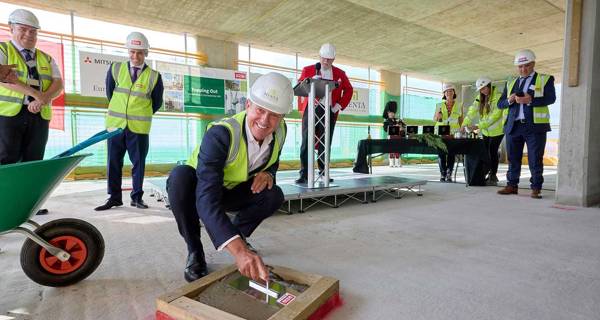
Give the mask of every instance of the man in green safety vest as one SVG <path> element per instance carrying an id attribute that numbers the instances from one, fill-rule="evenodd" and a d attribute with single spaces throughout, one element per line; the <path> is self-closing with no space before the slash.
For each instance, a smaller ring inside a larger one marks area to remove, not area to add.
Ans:
<path id="1" fill-rule="evenodd" d="M 167 182 L 168 199 L 180 233 L 187 245 L 188 255 L 183 277 L 190 282 L 208 274 L 203 248 L 200 238 L 200 218 L 216 249 L 221 250 L 225 249 L 234 257 L 240 273 L 255 280 L 268 278 L 268 272 L 260 256 L 256 254 L 246 241 L 262 221 L 277 211 L 284 201 L 283 191 L 275 184 L 275 178 L 279 163 L 279 159 L 286 135 L 285 115 L 291 111 L 293 102 L 293 92 L 290 80 L 278 73 L 272 72 L 258 78 L 251 87 L 245 111 L 210 125 L 200 144 L 195 150 L 187 164 L 174 168 Z M 226 215 L 226 211 L 238 212 L 232 220 Z"/>
<path id="2" fill-rule="evenodd" d="M 109 199 L 102 205 L 95 208 L 96 211 L 108 210 L 113 207 L 122 205 L 122 177 L 123 160 L 126 151 L 132 163 L 132 179 L 131 206 L 141 209 L 149 208 L 142 199 L 143 193 L 143 183 L 145 168 L 145 161 L 149 147 L 149 134 L 153 115 L 163 104 L 163 86 L 160 74 L 145 64 L 145 59 L 148 55 L 149 45 L 147 38 L 141 32 L 132 32 L 127 37 L 126 44 L 129 54 L 129 61 L 112 63 L 106 75 L 106 92 L 109 103 L 106 124 L 106 128 L 122 128 L 123 132 L 108 140 L 108 153 L 107 178 Z"/>
<path id="3" fill-rule="evenodd" d="M 0 165 L 26 161 L 43 160 L 49 133 L 49 123 L 52 115 L 51 102 L 61 93 L 63 86 L 60 71 L 55 61 L 47 54 L 36 48 L 38 31 L 40 27 L 38 19 L 32 12 L 22 9 L 17 9 L 10 14 L 8 21 L 12 40 L 0 43 L 0 65 L 6 70 L 6 78 L 0 82 Z M 37 214 L 45 214 L 48 210 L 42 209 Z"/>
<path id="4" fill-rule="evenodd" d="M 515 56 L 514 63 L 518 70 L 519 77 L 509 80 L 497 105 L 498 109 L 508 109 L 508 114 L 504 128 L 506 140 L 507 157 L 509 162 L 506 187 L 498 191 L 498 194 L 506 195 L 517 194 L 524 147 L 526 144 L 529 168 L 531 173 L 530 184 L 531 192 L 530 196 L 535 199 L 540 199 L 543 180 L 543 158 L 547 134 L 550 130 L 550 115 L 548 106 L 554 103 L 556 98 L 553 76 L 538 73 L 534 71 L 536 56 L 530 49 L 519 50 Z"/>
<path id="5" fill-rule="evenodd" d="M 38 31 L 40 27 L 37 17 L 28 10 L 18 9 L 10 14 L 8 21 L 11 33 L 11 40 L 0 44 L 0 65 L 13 65 L 13 71 L 17 76 L 16 81 L 0 83 L 0 164 L 5 164 L 43 159 L 46 143 L 48 138 L 49 124 L 52 113 L 50 104 L 53 98 L 57 97 L 63 89 L 63 84 L 59 68 L 53 59 L 47 54 L 36 48 Z"/>

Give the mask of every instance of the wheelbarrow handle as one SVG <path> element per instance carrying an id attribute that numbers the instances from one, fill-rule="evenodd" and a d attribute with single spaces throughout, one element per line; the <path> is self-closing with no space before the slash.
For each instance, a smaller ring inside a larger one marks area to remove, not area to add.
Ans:
<path id="1" fill-rule="evenodd" d="M 124 130 L 120 128 L 114 129 L 109 129 L 101 131 L 84 141 L 67 150 L 56 156 L 53 158 L 59 158 L 63 157 L 70 156 L 92 145 L 105 140 L 109 139 L 114 136 L 119 134 Z"/>

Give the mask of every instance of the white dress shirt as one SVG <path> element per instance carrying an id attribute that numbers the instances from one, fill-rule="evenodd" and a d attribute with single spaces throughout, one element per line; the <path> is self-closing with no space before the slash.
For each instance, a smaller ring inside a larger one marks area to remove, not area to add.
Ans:
<path id="1" fill-rule="evenodd" d="M 252 172 L 266 163 L 270 154 L 270 144 L 273 139 L 273 134 L 267 136 L 261 144 L 258 143 L 253 136 L 247 121 L 245 121 L 245 128 L 247 140 L 248 158 L 248 172 Z"/>
<path id="2" fill-rule="evenodd" d="M 322 79 L 331 80 L 333 80 L 333 75 L 332 68 L 328 69 L 322 69 L 320 70 L 321 76 Z"/>
<path id="3" fill-rule="evenodd" d="M 253 136 L 247 121 L 245 121 L 245 129 L 247 140 L 248 164 L 248 172 L 251 172 L 261 167 L 267 162 L 270 155 L 270 145 L 273 139 L 273 134 L 267 136 L 260 145 Z M 230 242 L 240 237 L 239 235 L 235 235 L 226 241 L 220 246 L 216 249 L 219 251 L 223 250 Z"/>
<path id="4" fill-rule="evenodd" d="M 525 85 L 523 87 L 523 92 L 526 94 L 531 84 L 535 71 L 533 71 L 526 77 L 520 77 L 518 82 L 519 88 L 520 86 L 522 81 L 525 81 Z M 519 106 L 519 110 L 518 115 L 515 120 L 523 120 L 525 119 L 524 110 L 524 106 L 525 105 L 521 104 Z"/>

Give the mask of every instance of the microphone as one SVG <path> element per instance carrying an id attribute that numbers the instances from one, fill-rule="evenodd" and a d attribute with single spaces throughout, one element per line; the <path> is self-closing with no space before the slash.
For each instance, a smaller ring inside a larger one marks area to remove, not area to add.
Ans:
<path id="1" fill-rule="evenodd" d="M 320 69 L 321 71 L 321 63 L 319 62 L 318 61 L 315 65 L 316 71 L 316 75 L 320 75 L 321 74 Z"/>

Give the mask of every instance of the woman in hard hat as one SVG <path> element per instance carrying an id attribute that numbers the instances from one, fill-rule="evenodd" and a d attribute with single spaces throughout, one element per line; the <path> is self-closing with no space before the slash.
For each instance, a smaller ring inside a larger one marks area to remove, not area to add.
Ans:
<path id="1" fill-rule="evenodd" d="M 443 101 L 436 106 L 436 112 L 434 115 L 435 126 L 446 125 L 450 125 L 451 134 L 453 134 L 460 129 L 460 125 L 462 122 L 462 112 L 461 107 L 457 100 L 456 90 L 454 85 L 448 83 L 443 85 Z M 452 182 L 452 176 L 455 160 L 455 154 L 449 151 L 446 153 L 442 153 L 438 154 L 439 158 L 438 162 L 440 171 L 440 182 Z"/>
<path id="2" fill-rule="evenodd" d="M 385 106 L 383 114 L 384 121 L 383 126 L 384 131 L 388 134 L 389 139 L 399 139 L 403 136 L 404 128 L 404 122 L 400 119 L 396 118 L 397 108 L 397 101 L 388 101 Z M 400 167 L 401 163 L 400 154 L 398 153 L 389 153 L 389 167 Z M 396 127 L 399 129 L 392 129 Z"/>
<path id="3" fill-rule="evenodd" d="M 506 118 L 506 112 L 496 107 L 502 92 L 492 85 L 491 79 L 484 77 L 480 77 L 475 84 L 476 89 L 479 94 L 468 111 L 467 115 L 464 120 L 462 130 L 468 129 L 472 132 L 476 130 L 480 130 L 491 161 L 489 173 L 486 179 L 486 184 L 496 186 L 498 182 L 497 171 L 499 162 L 498 149 L 504 136 L 503 129 L 503 125 Z"/>

